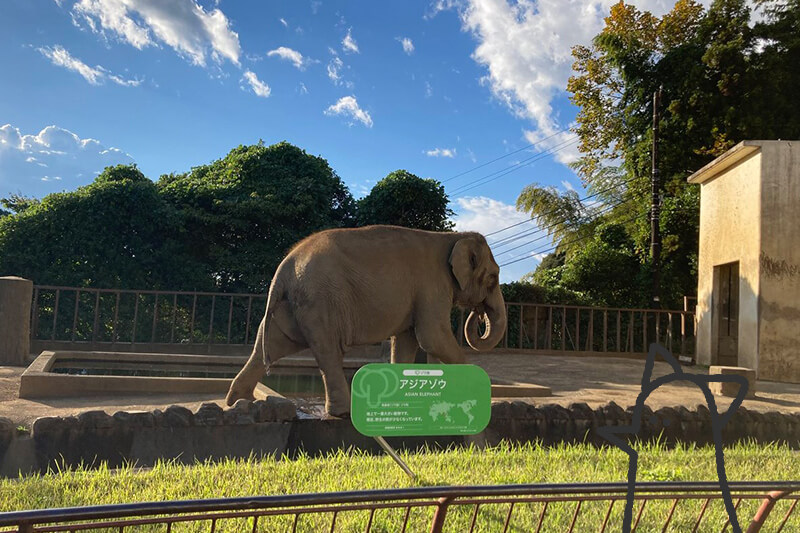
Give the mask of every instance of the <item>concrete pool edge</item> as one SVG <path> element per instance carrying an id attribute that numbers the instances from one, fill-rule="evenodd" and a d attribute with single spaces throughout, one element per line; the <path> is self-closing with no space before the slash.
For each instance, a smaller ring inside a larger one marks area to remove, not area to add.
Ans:
<path id="1" fill-rule="evenodd" d="M 180 394 L 195 393 L 215 396 L 226 395 L 231 379 L 226 378 L 92 375 L 61 374 L 53 371 L 59 359 L 66 360 L 139 363 L 170 366 L 195 365 L 206 367 L 230 367 L 235 372 L 245 364 L 248 358 L 239 356 L 200 355 L 123 352 L 47 351 L 41 353 L 20 376 L 19 399 L 32 399 L 127 394 L 169 393 Z M 492 398 L 528 398 L 553 396 L 550 387 L 492 378 Z M 277 374 L 286 374 L 318 371 L 316 360 L 305 357 L 286 357 L 273 365 L 272 370 Z M 377 361 L 371 359 L 353 358 L 344 360 L 346 373 L 353 372 L 364 364 Z M 281 394 L 261 384 L 256 393 L 257 398 Z"/>
<path id="2" fill-rule="evenodd" d="M 143 394 L 154 393 L 177 394 L 197 393 L 218 396 L 226 394 L 231 380 L 226 378 L 199 378 L 144 376 L 110 376 L 58 374 L 52 371 L 59 358 L 78 358 L 82 360 L 150 362 L 225 365 L 240 368 L 246 361 L 247 357 L 168 354 L 61 351 L 43 351 L 20 376 L 19 399 L 31 399 L 126 394 Z M 269 396 L 283 396 L 260 383 L 256 389 L 255 395 L 257 399 L 263 399 Z"/>

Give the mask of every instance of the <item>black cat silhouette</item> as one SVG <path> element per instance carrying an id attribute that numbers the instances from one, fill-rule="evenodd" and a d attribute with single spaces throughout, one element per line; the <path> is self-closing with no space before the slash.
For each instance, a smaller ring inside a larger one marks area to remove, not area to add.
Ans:
<path id="1" fill-rule="evenodd" d="M 623 523 L 623 533 L 630 533 L 637 471 L 638 453 L 628 442 L 624 435 L 637 434 L 641 431 L 643 411 L 646 399 L 656 389 L 662 385 L 676 381 L 690 381 L 700 388 L 706 400 L 711 419 L 711 427 L 715 450 L 718 479 L 726 510 L 734 533 L 741 533 L 735 509 L 732 501 L 725 470 L 722 442 L 722 429 L 727 423 L 741 404 L 747 392 L 748 382 L 743 376 L 733 375 L 703 375 L 684 373 L 679 363 L 669 351 L 655 342 L 650 347 L 646 360 L 642 380 L 642 387 L 632 414 L 632 423 L 628 426 L 606 426 L 598 428 L 598 433 L 611 443 L 630 455 L 627 482 L 628 486 Z M 739 383 L 739 389 L 735 398 L 724 413 L 718 413 L 714 397 L 709 388 L 711 382 Z M 673 369 L 673 373 L 652 380 L 652 373 L 656 355 L 660 355 Z"/>

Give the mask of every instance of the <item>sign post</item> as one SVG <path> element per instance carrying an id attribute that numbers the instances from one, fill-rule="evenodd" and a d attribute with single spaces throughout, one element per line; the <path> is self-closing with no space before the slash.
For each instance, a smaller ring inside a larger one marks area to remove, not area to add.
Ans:
<path id="1" fill-rule="evenodd" d="M 384 438 L 388 436 L 424 436 L 467 435 L 480 433 L 488 424 L 491 413 L 491 386 L 489 377 L 483 369 L 474 365 L 399 364 L 374 363 L 361 367 L 353 378 L 351 390 L 351 420 L 356 430 L 365 435 L 374 437 L 393 459 L 413 478 L 414 474 Z"/>

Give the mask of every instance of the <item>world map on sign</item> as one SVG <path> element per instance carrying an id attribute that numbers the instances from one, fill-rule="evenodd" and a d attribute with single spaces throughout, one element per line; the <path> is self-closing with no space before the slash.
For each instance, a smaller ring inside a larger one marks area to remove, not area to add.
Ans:
<path id="1" fill-rule="evenodd" d="M 435 422 L 441 415 L 447 423 L 453 422 L 451 412 L 454 407 L 458 407 L 467 417 L 470 423 L 475 419 L 471 412 L 477 403 L 477 400 L 467 400 L 457 404 L 446 402 L 441 402 L 432 404 L 429 410 L 429 415 Z"/>

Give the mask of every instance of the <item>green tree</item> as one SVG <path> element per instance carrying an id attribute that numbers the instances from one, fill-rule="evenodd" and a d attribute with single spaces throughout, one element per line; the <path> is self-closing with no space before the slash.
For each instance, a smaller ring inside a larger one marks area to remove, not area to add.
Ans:
<path id="1" fill-rule="evenodd" d="M 0 216 L 10 215 L 13 213 L 21 213 L 29 208 L 39 204 L 40 202 L 37 198 L 29 197 L 19 194 L 12 194 L 7 198 L 0 198 L 0 205 L 9 210 L 0 209 Z"/>
<path id="2" fill-rule="evenodd" d="M 633 243 L 624 227 L 618 224 L 608 224 L 598 228 L 591 239 L 585 240 L 564 266 L 561 276 L 561 286 L 568 290 L 582 293 L 592 304 L 619 307 L 641 307 L 646 303 L 647 285 L 642 278 L 643 269 L 635 252 Z"/>
<path id="3" fill-rule="evenodd" d="M 449 200 L 443 186 L 437 181 L 431 178 L 423 179 L 404 170 L 398 170 L 391 173 L 377 183 L 368 195 L 358 201 L 358 225 L 388 224 L 433 231 L 452 231 L 454 224 L 448 218 L 454 214 L 448 207 Z"/>
<path id="4" fill-rule="evenodd" d="M 196 262 L 203 265 L 204 274 L 218 289 L 226 291 L 265 292 L 274 271 L 291 246 L 309 234 L 323 229 L 354 225 L 354 201 L 346 186 L 323 158 L 310 155 L 298 147 L 284 142 L 270 146 L 258 145 L 240 146 L 230 151 L 225 158 L 194 168 L 188 173 L 163 175 L 158 183 L 159 189 L 169 203 L 180 212 L 187 242 Z"/>
<path id="5" fill-rule="evenodd" d="M 661 281 L 663 306 L 679 306 L 682 295 L 696 292 L 699 196 L 696 187 L 686 184 L 686 177 L 741 140 L 751 138 L 795 138 L 800 136 L 800 112 L 793 96 L 799 83 L 800 37 L 800 0 L 760 0 L 766 19 L 751 27 L 750 10 L 745 0 L 715 0 L 706 10 L 695 0 L 679 0 L 670 12 L 659 18 L 623 2 L 615 4 L 591 46 L 573 47 L 574 73 L 567 86 L 579 110 L 574 131 L 579 135 L 581 156 L 572 166 L 589 190 L 611 209 L 590 222 L 578 220 L 580 230 L 575 229 L 574 218 L 565 226 L 582 240 L 580 246 L 566 248 L 567 235 L 555 235 L 565 256 L 563 266 L 537 270 L 533 277 L 540 281 L 549 279 L 602 300 L 619 302 L 633 297 L 614 290 L 604 292 L 592 286 L 591 270 L 611 273 L 629 268 L 631 256 L 639 260 L 639 279 L 649 276 L 651 128 L 653 92 L 662 89 L 659 165 L 663 197 L 660 222 L 663 243 Z M 633 247 L 615 248 L 587 236 L 584 228 L 613 223 L 623 225 Z M 529 205 L 529 212 L 544 211 L 548 202 L 540 194 L 539 205 Z M 649 296 L 649 284 L 640 283 L 641 297 Z"/>
<path id="6" fill-rule="evenodd" d="M 143 176 L 135 166 L 107 167 L 93 183 L 72 192 L 47 195 L 41 202 L 16 199 L 12 204 L 17 213 L 0 219 L 0 272 L 26 277 L 40 284 L 118 288 L 202 289 L 207 288 L 187 253 L 183 242 L 178 214 L 159 194 L 155 184 Z"/>

